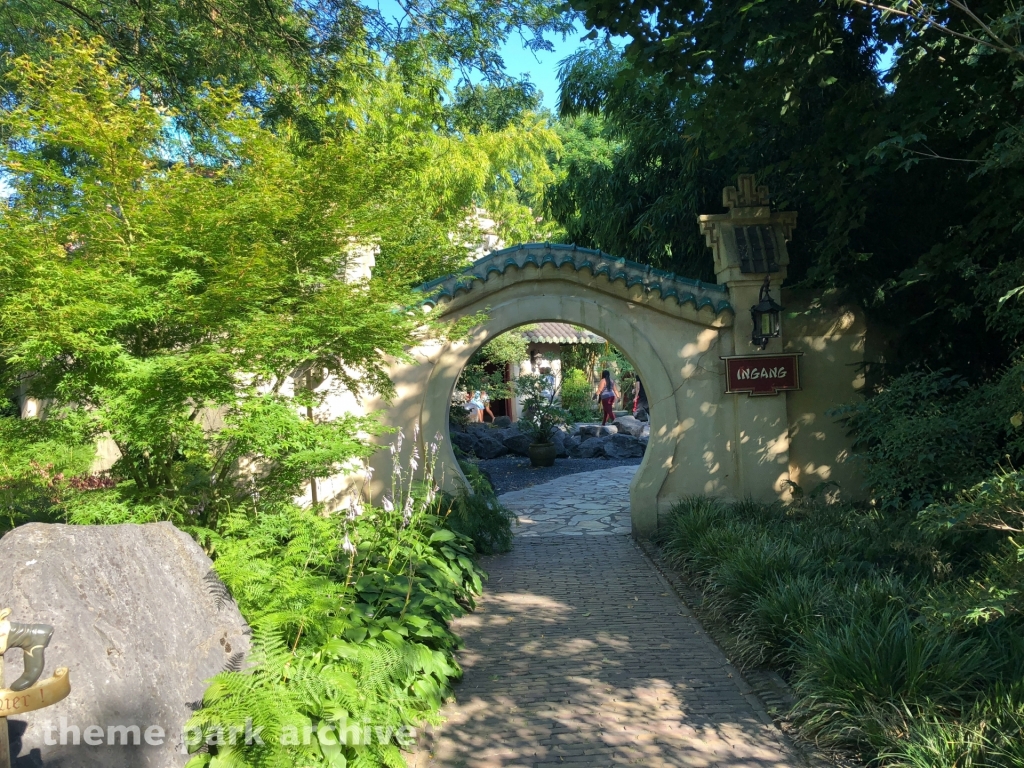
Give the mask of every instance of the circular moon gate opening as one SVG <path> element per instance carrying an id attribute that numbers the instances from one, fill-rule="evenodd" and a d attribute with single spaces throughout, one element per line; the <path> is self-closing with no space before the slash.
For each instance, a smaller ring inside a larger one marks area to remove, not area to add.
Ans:
<path id="1" fill-rule="evenodd" d="M 602 406 L 595 396 L 603 369 L 608 369 L 622 398 L 618 413 L 634 414 L 635 382 L 644 380 L 628 351 L 620 350 L 593 330 L 544 319 L 511 329 L 475 345 L 455 384 L 447 434 L 448 442 L 456 449 L 487 466 L 487 462 L 505 454 L 525 456 L 529 439 L 515 427 L 525 418 L 521 397 L 524 391 L 515 384 L 521 375 L 548 376 L 547 396 L 554 405 L 575 411 L 575 418 L 569 417 L 567 426 L 570 433 L 577 424 L 597 424 L 603 421 Z M 562 469 L 553 476 L 601 469 L 605 458 L 634 459 L 640 465 L 648 439 L 633 431 L 625 440 L 604 440 L 596 456 L 589 456 L 595 463 L 584 468 L 576 462 L 584 457 L 560 449 L 556 463 Z M 501 425 L 508 431 L 473 428 L 473 423 L 506 416 L 513 423 Z M 648 420 L 650 404 L 645 391 L 637 403 L 643 408 L 642 419 Z M 488 403 L 486 411 L 470 406 L 481 401 Z M 666 427 L 647 421 L 648 431 Z M 566 355 L 569 346 L 576 348 L 576 355 Z M 498 438 L 494 441 L 485 440 L 488 436 Z"/>

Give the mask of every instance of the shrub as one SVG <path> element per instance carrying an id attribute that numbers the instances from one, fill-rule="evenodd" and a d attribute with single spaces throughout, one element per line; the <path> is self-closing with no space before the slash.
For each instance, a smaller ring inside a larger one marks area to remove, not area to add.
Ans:
<path id="1" fill-rule="evenodd" d="M 471 539 L 477 552 L 484 554 L 493 554 L 506 552 L 511 549 L 513 537 L 512 524 L 517 521 L 515 514 L 499 503 L 493 495 L 460 493 L 454 496 L 445 496 L 442 510 L 449 528 Z"/>
<path id="2" fill-rule="evenodd" d="M 459 642 L 447 623 L 473 606 L 484 576 L 473 559 L 474 546 L 469 537 L 451 530 L 437 513 L 431 486 L 411 482 L 411 473 L 396 466 L 391 496 L 378 508 L 355 502 L 345 511 L 325 516 L 320 509 L 253 499 L 251 507 L 239 506 L 222 519 L 219 531 L 196 531 L 213 551 L 215 566 L 254 631 L 249 669 L 214 676 L 190 725 L 207 736 L 251 719 L 254 727 L 262 727 L 265 746 L 213 747 L 192 757 L 189 768 L 223 765 L 271 766 L 294 765 L 343 765 L 394 766 L 404 764 L 396 734 L 399 728 L 439 722 L 438 710 L 461 672 L 452 655 Z M 379 725 L 393 735 L 364 745 L 338 744 L 334 736 L 320 744 L 318 726 L 341 726 L 352 722 Z M 293 746 L 281 737 L 313 726 L 313 743 Z M 434 460 L 433 449 L 425 459 L 428 476 Z"/>
<path id="3" fill-rule="evenodd" d="M 1011 420 L 1024 409 L 1024 363 L 1015 363 L 990 382 L 972 386 L 965 379 L 944 371 L 914 372 L 895 378 L 873 396 L 835 410 L 856 437 L 855 453 L 862 461 L 867 483 L 884 509 L 895 509 L 905 505 L 915 512 L 983 479 L 1006 453 L 1016 463 L 1022 454 L 1021 438 Z"/>
<path id="4" fill-rule="evenodd" d="M 514 513 L 499 503 L 490 482 L 477 465 L 469 461 L 459 461 L 460 466 L 467 478 L 470 487 L 467 491 L 451 495 L 444 494 L 439 500 L 438 514 L 445 518 L 450 528 L 472 539 L 477 552 L 484 554 L 504 553 L 511 549 L 513 537 L 512 526 L 517 520 Z"/>
<path id="5" fill-rule="evenodd" d="M 549 390 L 549 383 L 543 376 L 532 374 L 521 374 L 516 381 L 516 390 L 522 398 L 523 411 L 518 423 L 519 431 L 530 437 L 533 443 L 549 443 L 555 430 L 566 423 L 570 415 L 567 411 L 553 404 L 553 394 Z"/>
<path id="6" fill-rule="evenodd" d="M 561 405 L 570 415 L 572 421 L 577 422 L 591 421 L 598 415 L 598 409 L 592 398 L 594 388 L 584 372 L 578 368 L 563 369 L 561 389 Z"/>

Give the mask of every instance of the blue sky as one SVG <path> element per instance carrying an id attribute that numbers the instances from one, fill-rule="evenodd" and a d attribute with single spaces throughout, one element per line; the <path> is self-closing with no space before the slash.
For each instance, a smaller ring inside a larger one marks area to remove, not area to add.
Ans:
<path id="1" fill-rule="evenodd" d="M 521 37 L 514 33 L 499 52 L 505 62 L 507 74 L 516 77 L 527 75 L 529 79 L 543 94 L 543 105 L 553 110 L 556 110 L 558 99 L 558 68 L 559 62 L 585 45 L 580 39 L 587 31 L 577 23 L 577 31 L 563 39 L 559 36 L 549 35 L 548 39 L 553 45 L 554 51 L 532 51 L 523 46 Z M 399 18 L 405 15 L 396 0 L 367 0 L 367 5 L 377 7 L 381 13 L 388 17 Z"/>
<path id="2" fill-rule="evenodd" d="M 508 74 L 518 77 L 525 74 L 538 88 L 543 94 L 543 105 L 555 111 L 558 100 L 558 67 L 560 62 L 586 44 L 579 41 L 585 31 L 579 30 L 574 34 L 568 36 L 564 41 L 557 37 L 551 40 L 554 46 L 554 51 L 531 51 L 523 47 L 518 37 L 511 38 L 500 52 L 505 62 Z"/>

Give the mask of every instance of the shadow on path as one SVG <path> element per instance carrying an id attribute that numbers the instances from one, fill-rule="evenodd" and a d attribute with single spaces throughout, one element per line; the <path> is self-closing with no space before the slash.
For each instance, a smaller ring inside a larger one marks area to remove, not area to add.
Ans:
<path id="1" fill-rule="evenodd" d="M 475 768 L 538 768 L 552 766 L 682 766 L 786 768 L 799 764 L 740 676 L 628 536 L 581 536 L 518 537 L 513 552 L 484 561 L 491 576 L 478 611 L 457 621 L 454 628 L 466 642 L 460 657 L 466 675 L 456 690 L 458 703 L 444 708 L 445 726 L 422 735 L 421 748 L 408 762 L 414 768 L 437 766 Z"/>

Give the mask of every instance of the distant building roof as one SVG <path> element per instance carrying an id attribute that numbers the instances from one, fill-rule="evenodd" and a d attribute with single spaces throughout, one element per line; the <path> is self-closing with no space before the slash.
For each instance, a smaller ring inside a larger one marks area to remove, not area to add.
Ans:
<path id="1" fill-rule="evenodd" d="M 522 337 L 531 343 L 562 344 L 605 344 L 605 339 L 585 329 L 575 327 L 566 323 L 548 322 L 534 324 L 531 329 L 522 332 Z"/>

